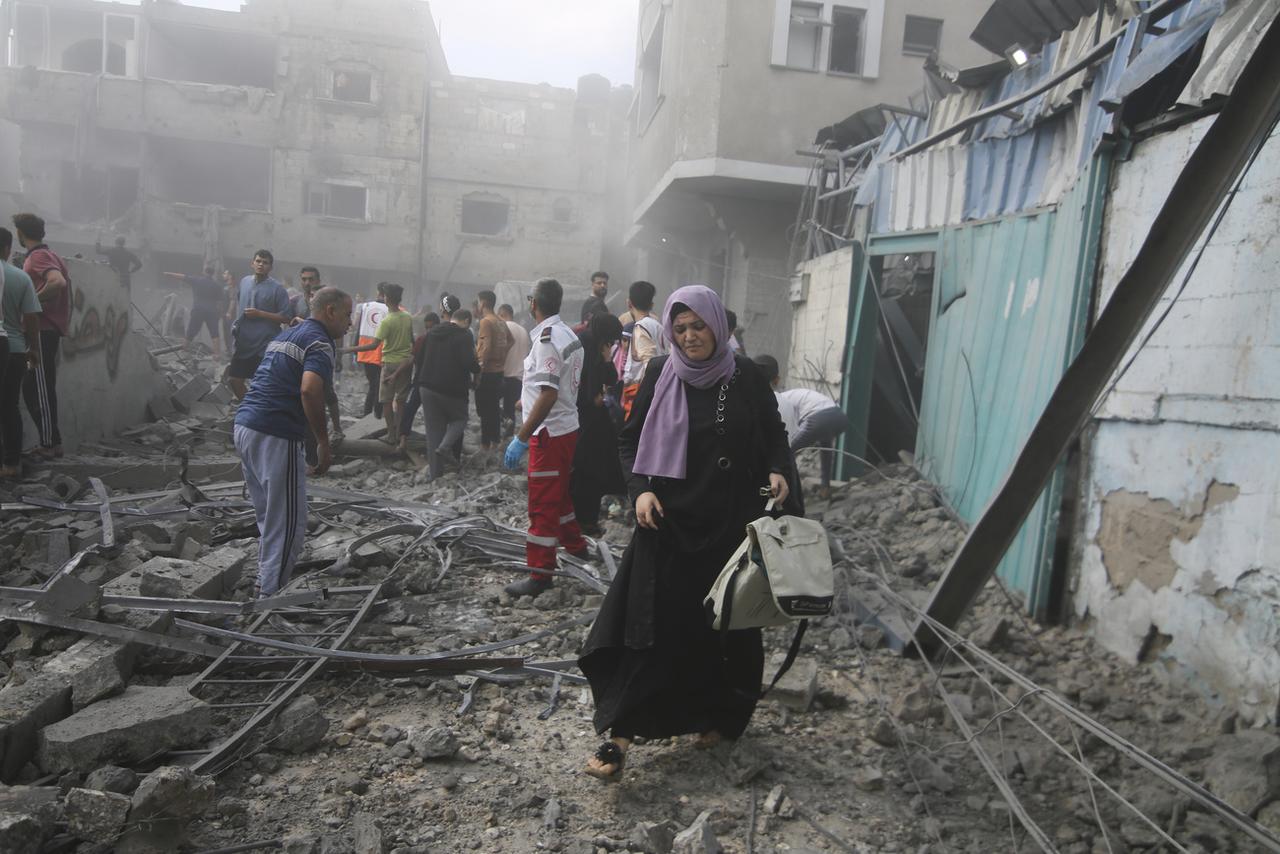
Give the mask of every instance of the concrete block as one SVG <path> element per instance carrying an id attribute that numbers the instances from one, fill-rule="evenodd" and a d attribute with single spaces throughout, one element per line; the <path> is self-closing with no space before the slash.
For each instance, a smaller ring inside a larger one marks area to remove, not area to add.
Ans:
<path id="1" fill-rule="evenodd" d="M 772 699 L 779 704 L 798 710 L 805 711 L 810 708 L 817 693 L 818 681 L 818 670 L 816 662 L 810 659 L 798 659 L 768 695 Z M 766 671 L 766 679 L 773 679 L 772 674 L 781 666 L 784 656 L 778 655 L 773 657 Z"/>
<path id="2" fill-rule="evenodd" d="M 0 779 L 7 782 L 16 779 L 21 770 L 32 758 L 35 751 L 37 731 L 71 714 L 71 686 L 61 678 L 42 674 L 20 685 L 13 685 L 0 690 Z M 0 798 L 0 812 L 5 808 Z"/>
<path id="3" fill-rule="evenodd" d="M 48 772 L 67 770 L 86 772 L 106 763 L 127 764 L 136 763 L 160 750 L 200 743 L 211 727 L 211 708 L 181 688 L 158 688 L 133 686 L 119 696 L 97 703 L 45 728 L 40 734 L 37 751 L 37 764 Z"/>
<path id="4" fill-rule="evenodd" d="M 169 396 L 165 395 L 159 395 L 151 400 L 147 405 L 147 415 L 153 421 L 162 421 L 176 412 L 175 408 Z"/>
<path id="5" fill-rule="evenodd" d="M 181 766 L 163 766 L 154 770 L 144 778 L 133 795 L 130 816 L 131 821 L 151 821 L 159 818 L 183 821 L 199 816 L 212 802 L 215 790 L 213 778 L 196 774 L 189 768 Z"/>
<path id="6" fill-rule="evenodd" d="M 212 383 L 202 374 L 197 374 L 177 390 L 172 397 L 172 401 L 175 407 L 185 413 L 190 413 L 193 406 L 212 390 Z"/>
<path id="7" fill-rule="evenodd" d="M 43 673 L 60 677 L 70 683 L 72 711 L 77 711 L 99 700 L 123 692 L 132 673 L 136 651 L 127 646 L 100 639 L 84 638 L 45 665 Z"/>
<path id="8" fill-rule="evenodd" d="M 1268 731 L 1251 729 L 1220 737 L 1215 741 L 1213 752 L 1205 768 L 1205 782 L 1212 792 L 1242 812 L 1252 815 L 1264 805 L 1280 796 L 1280 736 Z"/>
<path id="9" fill-rule="evenodd" d="M 221 563 L 195 562 L 171 558 L 155 557 L 136 569 L 118 577 L 103 587 L 103 594 L 133 596 L 156 596 L 168 598 L 220 598 L 224 590 L 224 579 L 227 574 L 227 567 Z"/>
<path id="10" fill-rule="evenodd" d="M 67 792 L 65 800 L 65 813 L 69 833 L 78 839 L 103 844 L 112 843 L 125 825 L 131 804 L 130 798 L 120 794 L 78 788 L 74 788 Z"/>

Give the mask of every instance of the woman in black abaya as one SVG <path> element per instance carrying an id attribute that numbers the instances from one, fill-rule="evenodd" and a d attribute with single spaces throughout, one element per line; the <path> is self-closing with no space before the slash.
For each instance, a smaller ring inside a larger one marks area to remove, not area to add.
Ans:
<path id="1" fill-rule="evenodd" d="M 729 632 L 727 647 L 708 624 L 702 601 L 722 568 L 743 539 L 747 523 L 761 516 L 770 494 L 781 502 L 788 496 L 789 447 L 773 393 L 754 363 L 731 353 L 724 309 L 715 292 L 695 284 L 675 291 L 662 314 L 665 331 L 673 346 L 672 355 L 651 361 L 629 418 L 619 437 L 619 452 L 637 517 L 636 531 L 585 644 L 579 663 L 596 699 L 596 731 L 611 733 L 585 768 L 590 775 L 609 780 L 619 779 L 631 740 L 695 733 L 701 746 L 741 736 L 751 718 L 761 686 L 764 653 L 759 629 Z"/>

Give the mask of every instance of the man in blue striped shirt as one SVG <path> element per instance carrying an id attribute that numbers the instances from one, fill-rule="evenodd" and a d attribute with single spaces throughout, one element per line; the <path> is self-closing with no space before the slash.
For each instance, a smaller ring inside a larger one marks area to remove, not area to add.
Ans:
<path id="1" fill-rule="evenodd" d="M 352 298 L 336 288 L 322 288 L 313 296 L 310 318 L 280 334 L 266 345 L 266 354 L 254 374 L 252 385 L 237 409 L 233 436 L 260 531 L 257 596 L 272 596 L 288 583 L 305 538 L 307 509 L 304 443 L 308 426 L 317 438 L 317 462 L 310 473 L 322 475 L 331 463 L 331 451 L 325 423 L 325 387 L 331 382 L 336 358 L 332 341 L 344 336 L 351 326 Z"/>

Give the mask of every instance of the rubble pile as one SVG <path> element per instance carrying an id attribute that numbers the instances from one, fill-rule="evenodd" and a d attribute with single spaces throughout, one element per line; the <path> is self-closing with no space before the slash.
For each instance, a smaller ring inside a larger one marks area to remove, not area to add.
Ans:
<path id="1" fill-rule="evenodd" d="M 837 563 L 840 612 L 811 626 L 799 662 L 760 706 L 745 739 L 701 751 L 684 738 L 636 743 L 620 786 L 605 786 L 580 772 L 595 744 L 590 694 L 572 664 L 630 532 L 628 512 L 615 504 L 597 560 L 565 563 L 553 589 L 535 599 L 508 597 L 501 588 L 522 570 L 525 480 L 479 458 L 429 484 L 414 460 L 388 452 L 344 458 L 313 484 L 308 540 L 290 593 L 299 603 L 254 614 L 229 609 L 250 599 L 255 551 L 253 524 L 229 455 L 228 415 L 207 362 L 172 354 L 174 412 L 91 450 L 111 461 L 100 473 L 114 512 L 106 529 L 87 470 L 98 461 L 70 457 L 1 493 L 0 597 L 0 851 L 200 851 L 256 842 L 291 852 L 563 851 L 572 854 L 847 850 L 873 852 L 1014 851 L 1031 844 L 948 710 L 956 709 L 1019 800 L 1062 852 L 1151 851 L 1162 842 L 1146 822 L 1098 790 L 1095 805 L 1084 779 L 1032 723 L 1082 757 L 1104 780 L 1192 851 L 1252 851 L 1218 819 L 1061 717 L 990 666 L 965 667 L 957 655 L 929 664 L 893 651 L 906 626 L 965 534 L 935 492 L 906 465 L 872 472 L 821 497 L 809 489 L 809 514 L 826 522 Z M 1127 665 L 1100 652 L 1077 630 L 1034 626 L 992 585 L 959 630 L 1012 667 L 1272 828 L 1280 824 L 1280 738 L 1270 731 L 1235 731 L 1233 718 L 1172 687 L 1159 667 Z M 375 597 L 340 648 L 355 654 L 423 658 L 467 649 L 524 660 L 523 666 L 388 670 L 335 661 L 291 694 L 207 773 L 192 770 L 292 684 L 293 670 L 242 671 L 280 684 L 278 692 L 251 696 L 241 680 L 208 677 L 229 630 L 311 647 L 334 644 L 345 631 L 340 605 Z M 379 444 L 377 419 L 347 420 L 347 442 Z M 180 613 L 181 604 L 141 610 L 140 600 L 196 600 L 207 612 Z M 766 633 L 774 669 L 791 639 L 789 629 Z M 110 629 L 150 633 L 146 644 L 105 636 Z M 186 642 L 186 649 L 156 647 L 152 634 Z M 358 406 L 355 388 L 343 388 L 344 412 Z"/>

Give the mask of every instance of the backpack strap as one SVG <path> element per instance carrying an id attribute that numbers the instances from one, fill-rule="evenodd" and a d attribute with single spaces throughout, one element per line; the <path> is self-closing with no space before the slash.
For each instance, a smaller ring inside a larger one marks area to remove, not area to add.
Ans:
<path id="1" fill-rule="evenodd" d="M 761 699 L 772 690 L 793 665 L 800 651 L 802 640 L 806 632 L 809 620 L 805 619 L 799 621 L 789 649 L 782 664 L 767 688 L 760 695 Z"/>

